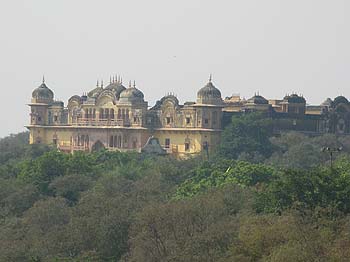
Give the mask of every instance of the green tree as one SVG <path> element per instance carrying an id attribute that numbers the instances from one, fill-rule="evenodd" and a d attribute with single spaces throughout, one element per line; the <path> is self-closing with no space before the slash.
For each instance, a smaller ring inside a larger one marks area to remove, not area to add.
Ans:
<path id="1" fill-rule="evenodd" d="M 238 220 L 236 216 L 244 207 L 246 203 L 240 201 L 244 192 L 238 188 L 228 187 L 223 190 L 216 191 L 200 196 L 196 198 L 172 202 L 158 205 L 151 204 L 144 208 L 136 217 L 136 221 L 132 227 L 130 240 L 131 249 L 128 261 L 138 262 L 139 261 L 145 262 L 152 261 L 152 262 L 173 261 L 185 262 L 190 261 L 195 262 L 218 261 L 227 251 L 232 242 L 238 227 Z"/>
<path id="2" fill-rule="evenodd" d="M 24 132 L 16 134 L 12 134 L 4 138 L 0 139 L 0 164 L 2 164 L 6 162 L 11 159 L 17 159 L 23 157 L 24 153 L 24 149 L 28 143 L 29 141 L 29 133 L 27 132 Z"/>
<path id="3" fill-rule="evenodd" d="M 266 162 L 278 167 L 296 169 L 306 169 L 315 167 L 329 162 L 330 158 L 328 152 L 322 152 L 322 148 L 328 147 L 335 148 L 342 148 L 342 152 L 338 152 L 332 156 L 335 159 L 344 155 L 349 155 L 350 149 L 348 138 L 344 137 L 338 137 L 333 134 L 326 134 L 314 137 L 295 132 L 286 132 L 277 137 L 273 137 L 270 139 L 274 147 L 274 151 L 272 155 Z"/>
<path id="4" fill-rule="evenodd" d="M 49 190 L 52 191 L 55 196 L 59 196 L 64 198 L 70 202 L 68 203 L 74 204 L 78 201 L 81 193 L 87 190 L 92 187 L 92 183 L 93 181 L 90 177 L 76 174 L 72 175 L 68 175 L 56 177 L 50 184 L 49 186 Z"/>
<path id="5" fill-rule="evenodd" d="M 95 154 L 90 154 L 83 152 L 75 152 L 74 154 L 70 155 L 67 159 L 66 173 L 69 174 L 80 174 L 88 176 L 92 176 L 97 174 L 98 172 L 98 164 L 99 164 L 96 160 L 97 155 Z"/>
<path id="6" fill-rule="evenodd" d="M 38 201 L 29 209 L 24 213 L 23 217 L 14 224 L 6 224 L 1 227 L 0 230 L 4 230 L 6 240 L 0 236 L 1 245 L 3 243 L 11 247 L 9 250 L 0 248 L 0 261 L 47 261 L 54 256 L 65 252 L 65 240 L 62 234 L 64 227 L 69 221 L 70 211 L 66 204 L 65 200 L 61 198 L 49 198 L 47 199 Z M 22 255 L 19 256 L 15 256 L 16 251 L 17 252 Z M 11 258 L 11 260 L 5 260 L 5 258 Z"/>
<path id="7" fill-rule="evenodd" d="M 204 192 L 216 187 L 221 187 L 228 184 L 235 184 L 244 187 L 258 186 L 263 183 L 267 183 L 272 179 L 274 171 L 272 167 L 262 164 L 254 164 L 242 161 L 232 161 L 224 160 L 220 162 L 210 163 L 205 163 L 192 171 L 195 173 L 188 179 L 183 182 L 177 189 L 175 196 L 178 199 L 185 197 L 191 197 L 199 193 Z"/>
<path id="8" fill-rule="evenodd" d="M 258 212 L 264 211 L 267 212 L 280 212 L 293 206 L 297 205 L 303 208 L 314 209 L 318 207 L 332 207 L 342 212 L 346 213 L 350 213 L 350 205 L 348 200 L 350 197 L 350 181 L 349 162 L 346 160 L 339 160 L 335 165 L 333 169 L 326 167 L 319 167 L 306 170 L 295 170 L 289 169 L 278 172 L 272 181 L 264 186 L 262 190 L 257 195 L 257 202 L 256 206 Z"/>
<path id="9" fill-rule="evenodd" d="M 328 253 L 329 247 L 334 239 L 332 228 L 324 225 L 319 225 L 302 220 L 299 216 L 292 213 L 286 213 L 281 216 L 271 215 L 258 215 L 242 216 L 240 222 L 240 226 L 237 238 L 227 253 L 227 257 L 221 261 L 274 261 L 274 262 L 281 261 L 332 261 Z"/>
<path id="10" fill-rule="evenodd" d="M 28 209 L 40 198 L 38 190 L 35 186 L 30 184 L 26 184 L 15 179 L 0 179 L 0 218 L 4 218 L 13 216 L 17 216 L 19 217 Z"/>
<path id="11" fill-rule="evenodd" d="M 233 116 L 231 124 L 226 127 L 222 135 L 222 141 L 219 150 L 219 155 L 226 158 L 237 159 L 240 155 L 244 153 L 244 159 L 247 160 L 247 154 L 250 159 L 261 159 L 261 157 L 268 157 L 271 155 L 273 148 L 269 139 L 272 135 L 272 124 L 271 120 L 261 113 L 250 113 L 237 116 Z"/>
<path id="12" fill-rule="evenodd" d="M 31 183 L 37 186 L 42 193 L 47 194 L 51 193 L 48 188 L 51 181 L 56 177 L 61 176 L 65 174 L 67 169 L 67 160 L 69 156 L 63 153 L 55 151 L 51 151 L 46 153 L 38 158 L 34 160 L 25 161 L 21 167 L 21 171 L 18 177 L 23 181 Z"/>

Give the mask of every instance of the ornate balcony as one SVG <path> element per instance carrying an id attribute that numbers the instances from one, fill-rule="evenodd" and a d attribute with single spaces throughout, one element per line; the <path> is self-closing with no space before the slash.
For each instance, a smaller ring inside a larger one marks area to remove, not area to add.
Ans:
<path id="1" fill-rule="evenodd" d="M 118 119 L 99 119 L 83 118 L 79 118 L 76 123 L 72 123 L 72 125 L 79 126 L 130 126 L 130 120 Z"/>
<path id="2" fill-rule="evenodd" d="M 79 145 L 74 145 L 69 142 L 60 142 L 57 146 L 58 149 L 65 152 L 79 151 L 83 151 L 88 152 L 89 150 L 89 144 Z"/>

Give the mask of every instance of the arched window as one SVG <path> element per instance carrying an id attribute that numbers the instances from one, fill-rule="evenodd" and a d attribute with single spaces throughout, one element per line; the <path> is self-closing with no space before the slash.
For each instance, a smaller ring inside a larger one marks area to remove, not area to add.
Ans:
<path id="1" fill-rule="evenodd" d="M 109 109 L 105 109 L 105 119 L 108 119 L 109 117 Z"/>
<path id="2" fill-rule="evenodd" d="M 93 144 L 91 150 L 93 152 L 97 152 L 104 149 L 105 148 L 104 144 L 100 141 L 99 140 Z"/>
<path id="3" fill-rule="evenodd" d="M 117 140 L 117 136 L 114 136 L 114 145 L 112 146 L 117 147 L 118 147 Z"/>
<path id="4" fill-rule="evenodd" d="M 113 142 L 114 139 L 113 138 L 115 137 L 111 136 L 110 137 L 109 147 L 113 147 L 114 145 L 114 140 Z"/>
<path id="5" fill-rule="evenodd" d="M 122 146 L 122 139 L 120 135 L 118 137 L 118 148 L 121 148 Z"/>
<path id="6" fill-rule="evenodd" d="M 125 109 L 122 109 L 122 119 L 125 120 Z"/>
<path id="7" fill-rule="evenodd" d="M 85 138 L 85 136 L 83 135 L 81 135 L 80 142 L 79 146 L 84 146 Z"/>
<path id="8" fill-rule="evenodd" d="M 190 151 L 190 139 L 187 137 L 185 140 L 185 145 L 184 143 L 185 147 L 185 151 Z"/>
<path id="9" fill-rule="evenodd" d="M 120 119 L 121 119 L 121 109 L 118 109 L 118 114 L 117 118 Z"/>
<path id="10" fill-rule="evenodd" d="M 126 120 L 129 120 L 129 109 L 126 109 Z"/>
<path id="11" fill-rule="evenodd" d="M 215 125 L 217 124 L 218 116 L 217 111 L 214 111 L 212 114 L 212 119 L 213 123 L 212 121 L 213 125 Z"/>
<path id="12" fill-rule="evenodd" d="M 89 137 L 87 134 L 85 137 L 85 146 L 88 147 L 89 147 Z"/>
<path id="13" fill-rule="evenodd" d="M 114 109 L 111 109 L 110 112 L 110 117 L 113 121 L 114 119 Z"/>

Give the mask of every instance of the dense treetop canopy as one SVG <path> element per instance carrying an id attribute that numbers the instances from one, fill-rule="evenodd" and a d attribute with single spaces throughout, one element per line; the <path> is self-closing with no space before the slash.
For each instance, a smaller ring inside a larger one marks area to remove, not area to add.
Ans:
<path id="1" fill-rule="evenodd" d="M 248 114 L 232 118 L 232 123 L 224 130 L 223 140 L 217 152 L 208 158 L 204 155 L 185 160 L 179 160 L 169 156 L 152 156 L 145 154 L 110 152 L 64 154 L 46 146 L 27 146 L 28 133 L 23 133 L 0 139 L 0 261 L 89 261 L 158 262 L 171 261 L 192 262 L 265 261 L 349 261 L 350 253 L 346 247 L 350 241 L 349 226 L 350 200 L 350 138 L 330 135 L 310 137 L 297 133 L 284 133 L 277 137 L 272 135 L 270 122 L 262 115 Z M 335 154 L 331 168 L 329 154 L 321 151 L 323 147 L 342 147 L 342 151 Z"/>

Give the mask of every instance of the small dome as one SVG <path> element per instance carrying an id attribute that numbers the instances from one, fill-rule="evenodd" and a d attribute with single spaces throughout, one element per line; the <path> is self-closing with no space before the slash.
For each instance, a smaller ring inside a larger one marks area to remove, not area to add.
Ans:
<path id="1" fill-rule="evenodd" d="M 144 100 L 144 95 L 140 90 L 135 87 L 135 83 L 133 87 L 129 86 L 129 88 L 127 88 L 120 93 L 120 97 L 119 101 L 124 102 L 143 102 Z"/>
<path id="2" fill-rule="evenodd" d="M 260 105 L 264 104 L 268 104 L 268 100 L 266 100 L 263 96 L 257 95 L 254 96 L 246 101 L 248 102 L 246 103 L 255 104 L 260 104 Z"/>
<path id="3" fill-rule="evenodd" d="M 291 94 L 293 95 L 288 95 L 284 97 L 284 100 L 289 103 L 306 103 L 306 102 L 305 98 L 296 94 Z"/>
<path id="4" fill-rule="evenodd" d="M 320 105 L 323 106 L 331 107 L 331 106 L 333 102 L 331 99 L 332 98 L 328 98 Z"/>
<path id="5" fill-rule="evenodd" d="M 49 102 L 53 100 L 54 95 L 53 91 L 49 89 L 46 85 L 44 81 L 43 82 L 38 88 L 36 88 L 32 93 L 32 98 L 34 99 L 38 102 Z"/>
<path id="6" fill-rule="evenodd" d="M 171 94 L 167 95 L 161 98 L 161 100 L 158 100 L 155 105 L 155 106 L 152 107 L 151 110 L 157 110 L 161 109 L 161 108 L 165 101 L 171 101 L 174 105 L 175 107 L 179 107 L 179 101 L 175 95 Z"/>
<path id="7" fill-rule="evenodd" d="M 215 87 L 212 83 L 213 82 L 208 82 L 205 86 L 198 91 L 197 96 L 198 97 L 208 97 L 221 98 L 221 94 L 220 90 Z"/>
<path id="8" fill-rule="evenodd" d="M 87 96 L 92 98 L 96 98 L 103 90 L 103 88 L 98 86 L 96 88 L 88 92 Z"/>
<path id="9" fill-rule="evenodd" d="M 203 104 L 215 104 L 222 103 L 221 93 L 220 90 L 215 87 L 212 82 L 210 78 L 208 83 L 202 88 L 197 92 L 197 102 Z"/>
<path id="10" fill-rule="evenodd" d="M 169 94 L 161 98 L 160 102 L 163 103 L 166 101 L 171 101 L 175 106 L 179 106 L 179 102 L 178 98 L 174 95 L 173 94 Z"/>
<path id="11" fill-rule="evenodd" d="M 121 93 L 125 90 L 126 90 L 126 87 L 121 84 L 123 83 L 116 81 L 111 83 L 104 89 L 109 90 L 110 90 L 115 93 L 116 98 L 119 99 Z"/>
<path id="12" fill-rule="evenodd" d="M 346 104 L 350 103 L 349 102 L 344 96 L 339 96 L 335 98 L 333 104 L 333 106 L 336 106 L 341 103 Z"/>

